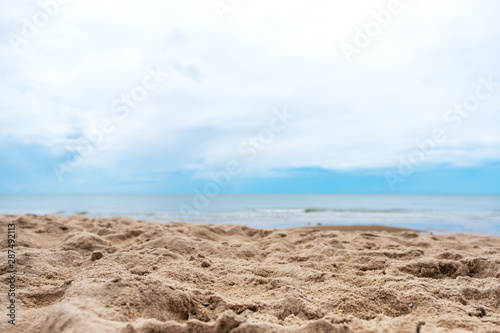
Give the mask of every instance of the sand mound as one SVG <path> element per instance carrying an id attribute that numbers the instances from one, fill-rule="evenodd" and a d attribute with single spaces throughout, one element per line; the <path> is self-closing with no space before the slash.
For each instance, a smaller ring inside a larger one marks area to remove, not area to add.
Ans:
<path id="1" fill-rule="evenodd" d="M 500 332 L 500 238 L 456 234 L 436 236 L 403 229 L 367 228 L 306 228 L 271 230 L 259 230 L 233 225 L 222 226 L 181 223 L 162 224 L 125 218 L 105 219 L 91 219 L 79 216 L 70 217 L 25 215 L 21 216 L 0 216 L 0 228 L 7 230 L 7 223 L 17 223 L 17 319 L 15 328 L 4 318 L 0 323 L 0 332 L 120 332 L 125 333 L 186 332 Z M 4 254 L 0 259 L 1 280 L 7 279 L 7 260 Z M 2 310 L 7 308 L 7 292 L 1 292 L 0 299 Z M 6 250 L 5 236 L 0 242 Z"/>

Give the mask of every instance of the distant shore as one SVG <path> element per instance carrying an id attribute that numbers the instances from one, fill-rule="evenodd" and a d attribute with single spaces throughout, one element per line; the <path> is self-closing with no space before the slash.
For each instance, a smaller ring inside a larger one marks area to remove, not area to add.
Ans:
<path id="1" fill-rule="evenodd" d="M 3 281 L 13 276 L 15 294 L 8 296 L 6 282 L 0 295 L 2 314 L 0 332 L 123 332 L 318 332 L 495 332 L 500 326 L 500 237 L 459 234 L 436 235 L 411 229 L 380 226 L 318 226 L 282 229 L 254 229 L 239 225 L 217 225 L 139 221 L 129 218 L 89 218 L 82 216 L 0 215 L 1 241 L 0 274 Z M 8 306 L 15 299 L 14 325 L 8 323 Z M 15 265 L 8 262 L 8 249 L 15 252 Z M 7 234 L 15 234 L 15 242 L 8 241 Z"/>

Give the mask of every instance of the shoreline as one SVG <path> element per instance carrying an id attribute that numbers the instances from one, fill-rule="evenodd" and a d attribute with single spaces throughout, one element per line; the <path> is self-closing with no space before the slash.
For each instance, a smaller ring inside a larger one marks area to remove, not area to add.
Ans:
<path id="1" fill-rule="evenodd" d="M 27 331 L 44 333 L 67 332 L 219 332 L 314 332 L 320 330 L 327 332 L 415 332 L 418 326 L 424 332 L 491 332 L 500 328 L 500 237 L 463 234 L 436 235 L 411 229 L 379 226 L 315 226 L 274 229 L 255 229 L 239 225 L 212 225 L 181 222 L 164 223 L 121 218 L 88 218 L 83 216 L 0 215 L 0 226 L 5 234 L 9 224 L 16 224 L 16 326 L 8 325 L 5 317 L 0 324 L 0 330 L 7 332 Z M 5 279 L 8 270 L 6 257 L 7 237 L 0 241 L 3 254 L 0 258 L 0 278 Z M 6 313 L 7 293 L 1 292 L 0 303 Z"/>
<path id="2" fill-rule="evenodd" d="M 307 229 L 323 231 L 333 231 L 356 232 L 365 231 L 363 232 L 372 231 L 397 232 L 412 232 L 425 233 L 428 231 L 408 228 L 387 226 L 381 225 L 321 225 L 319 226 L 314 226 L 296 227 L 299 229 Z M 287 227 L 282 229 L 288 229 Z"/>

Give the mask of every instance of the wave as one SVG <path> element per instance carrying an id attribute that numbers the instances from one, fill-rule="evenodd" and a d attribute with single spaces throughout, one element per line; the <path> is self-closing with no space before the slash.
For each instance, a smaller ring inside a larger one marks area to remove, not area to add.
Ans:
<path id="1" fill-rule="evenodd" d="M 316 213 L 410 213 L 415 212 L 411 210 L 399 209 L 373 209 L 363 208 L 343 209 L 321 208 L 301 208 L 283 209 L 252 209 L 251 212 L 266 213 L 276 214 L 283 213 L 292 213 L 298 214 L 303 213 L 307 214 Z"/>
<path id="2" fill-rule="evenodd" d="M 305 210 L 304 208 L 304 213 L 326 213 L 330 212 L 351 213 L 361 212 L 364 213 L 409 213 L 414 212 L 410 210 L 398 209 L 368 209 L 364 208 L 346 209 L 336 209 L 314 208 L 306 208 Z"/>

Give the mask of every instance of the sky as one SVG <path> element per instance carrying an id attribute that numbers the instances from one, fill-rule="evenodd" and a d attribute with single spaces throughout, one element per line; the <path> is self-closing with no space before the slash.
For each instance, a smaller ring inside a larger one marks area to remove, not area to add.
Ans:
<path id="1" fill-rule="evenodd" d="M 499 3 L 492 0 L 395 1 L 259 0 L 166 0 L 72 0 L 12 1 L 0 0 L 0 167 L 0 193 L 186 193 L 211 191 L 234 193 L 500 193 L 500 42 Z"/>

